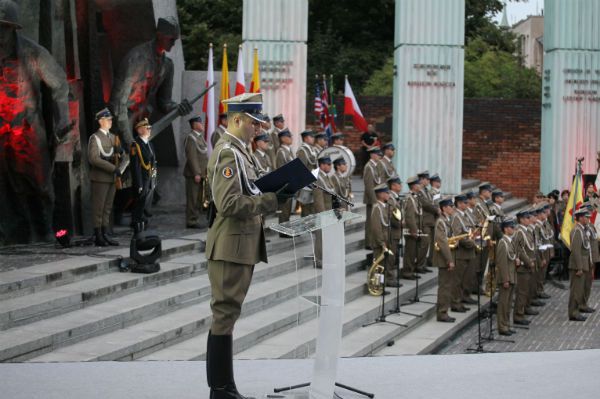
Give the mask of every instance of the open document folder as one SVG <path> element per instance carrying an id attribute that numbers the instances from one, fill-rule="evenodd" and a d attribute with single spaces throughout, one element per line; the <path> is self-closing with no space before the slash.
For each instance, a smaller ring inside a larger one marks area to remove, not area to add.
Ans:
<path id="1" fill-rule="evenodd" d="M 317 179 L 313 173 L 302 163 L 300 159 L 296 158 L 279 168 L 265 175 L 254 182 L 257 187 L 263 192 L 275 192 L 277 191 L 287 184 L 285 191 L 292 194 L 312 183 L 316 181 Z"/>

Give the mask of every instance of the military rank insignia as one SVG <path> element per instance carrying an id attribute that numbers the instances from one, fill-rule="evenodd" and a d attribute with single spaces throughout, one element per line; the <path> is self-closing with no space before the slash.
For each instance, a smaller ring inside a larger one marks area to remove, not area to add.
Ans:
<path id="1" fill-rule="evenodd" d="M 233 177 L 234 173 L 233 169 L 230 167 L 225 167 L 222 173 L 225 178 L 229 178 Z"/>

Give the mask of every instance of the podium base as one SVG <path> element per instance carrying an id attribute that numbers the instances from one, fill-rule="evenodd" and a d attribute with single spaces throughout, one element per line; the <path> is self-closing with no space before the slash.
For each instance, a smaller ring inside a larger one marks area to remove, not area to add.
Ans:
<path id="1" fill-rule="evenodd" d="M 301 388 L 305 388 L 310 386 L 310 383 L 304 383 L 300 384 L 286 387 L 275 388 L 273 394 L 268 394 L 264 397 L 267 399 L 310 399 L 310 395 L 309 392 L 289 392 L 289 391 Z M 370 393 L 336 382 L 335 386 L 355 393 L 361 395 L 365 396 L 369 398 L 373 398 L 376 396 L 372 393 Z M 335 391 L 332 399 L 343 399 L 343 396 L 336 392 Z"/>

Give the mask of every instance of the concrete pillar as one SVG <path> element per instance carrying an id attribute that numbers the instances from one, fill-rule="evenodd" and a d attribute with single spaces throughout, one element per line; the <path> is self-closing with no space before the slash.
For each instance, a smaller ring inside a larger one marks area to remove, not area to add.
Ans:
<path id="1" fill-rule="evenodd" d="M 258 48 L 260 65 L 261 81 L 261 90 L 264 95 L 264 109 L 271 117 L 281 112 L 286 120 L 287 125 L 294 136 L 294 145 L 300 143 L 299 134 L 305 127 L 306 101 L 306 78 L 308 19 L 308 0 L 243 0 L 243 30 L 242 34 L 245 66 L 251 73 L 253 62 L 252 54 L 254 48 Z"/>
<path id="2" fill-rule="evenodd" d="M 443 192 L 458 193 L 461 188 L 463 105 L 464 55 L 463 46 L 464 42 L 465 0 L 396 0 L 394 67 L 393 141 L 398 150 L 394 160 L 396 168 L 403 179 L 427 169 L 432 173 L 438 172 L 443 180 Z"/>
<path id="3" fill-rule="evenodd" d="M 577 158 L 584 157 L 583 170 L 585 174 L 595 174 L 597 170 L 596 156 L 600 143 L 600 32 L 597 27 L 600 16 L 600 2 L 593 0 L 545 0 L 544 57 L 542 108 L 541 170 L 540 188 L 544 193 L 554 189 L 570 188 Z"/>

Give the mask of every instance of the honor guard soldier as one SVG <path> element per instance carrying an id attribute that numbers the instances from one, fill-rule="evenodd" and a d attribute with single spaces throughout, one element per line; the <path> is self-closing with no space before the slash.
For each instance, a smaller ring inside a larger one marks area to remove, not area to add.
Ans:
<path id="1" fill-rule="evenodd" d="M 382 153 L 379 147 L 371 147 L 368 151 L 370 159 L 365 166 L 363 173 L 364 189 L 363 202 L 366 206 L 365 242 L 365 249 L 372 249 L 370 238 L 370 220 L 373 205 L 377 202 L 374 191 L 375 186 L 381 184 L 381 180 L 377 170 L 377 163 L 381 157 Z"/>
<path id="2" fill-rule="evenodd" d="M 437 220 L 435 226 L 435 240 L 438 250 L 435 250 L 433 257 L 433 265 L 438 268 L 438 287 L 436 311 L 437 315 L 437 321 L 442 322 L 455 322 L 456 319 L 448 315 L 448 311 L 451 305 L 455 267 L 453 250 L 449 247 L 448 238 L 452 236 L 450 219 L 454 212 L 453 204 L 451 198 L 444 198 L 438 203 L 441 210 L 441 215 Z"/>
<path id="3" fill-rule="evenodd" d="M 513 320 L 516 325 L 527 325 L 531 322 L 525 318 L 529 297 L 529 284 L 532 273 L 535 269 L 535 245 L 533 236 L 527 227 L 531 222 L 531 215 L 528 210 L 524 210 L 517 213 L 517 217 L 518 225 L 514 237 L 514 245 L 519 261 L 517 268 L 517 279 L 516 286 L 515 303 L 513 311 Z"/>
<path id="4" fill-rule="evenodd" d="M 592 266 L 600 262 L 600 251 L 597 231 L 593 223 L 589 222 L 585 226 L 588 231 L 591 252 Z M 591 289 L 594 277 L 594 268 L 592 267 L 589 273 L 585 274 L 583 305 L 580 305 L 579 310 L 582 313 L 592 313 L 596 310 L 588 305 L 591 293 Z M 586 202 L 580 207 L 586 207 L 591 214 L 593 207 L 590 202 Z"/>
<path id="5" fill-rule="evenodd" d="M 496 253 L 495 258 L 497 274 L 498 295 L 497 310 L 497 330 L 500 335 L 511 335 L 516 332 L 510 328 L 510 320 L 511 300 L 516 280 L 516 270 L 520 263 L 513 241 L 514 230 L 516 226 L 515 219 L 505 219 L 501 224 L 503 235 L 495 248 Z"/>
<path id="6" fill-rule="evenodd" d="M 112 113 L 105 107 L 95 115 L 100 128 L 90 136 L 88 144 L 88 157 L 90 165 L 90 173 L 94 232 L 95 246 L 119 245 L 117 241 L 111 239 L 107 234 L 116 188 L 116 179 L 122 176 L 117 164 L 123 152 L 118 137 L 110 132 L 112 125 Z"/>
<path id="7" fill-rule="evenodd" d="M 318 173 L 317 184 L 326 189 L 333 192 L 335 191 L 329 175 L 333 164 L 329 156 L 318 158 L 318 165 L 319 169 Z M 333 199 L 331 195 L 319 189 L 315 189 L 313 192 L 314 200 L 313 209 L 314 213 L 321 213 L 333 209 Z M 320 230 L 315 233 L 316 237 L 315 244 L 315 261 L 317 269 L 322 267 L 322 234 Z"/>
<path id="8" fill-rule="evenodd" d="M 276 168 L 279 168 L 295 159 L 291 149 L 292 139 L 291 132 L 287 128 L 279 131 L 278 136 L 279 147 L 277 151 L 276 164 Z M 279 223 L 287 222 L 290 218 L 292 205 L 292 199 L 290 198 L 287 202 L 279 204 Z M 289 237 L 280 233 L 280 237 L 287 238 Z"/>
<path id="9" fill-rule="evenodd" d="M 452 311 L 465 312 L 470 310 L 463 305 L 463 302 L 469 304 L 475 304 L 478 303 L 469 296 L 471 295 L 465 295 L 465 289 L 468 283 L 468 277 L 467 272 L 469 264 L 476 256 L 475 250 L 476 245 L 470 236 L 460 240 L 454 252 L 455 260 L 455 265 L 452 301 Z M 454 199 L 456 208 L 454 213 L 451 218 L 451 227 L 452 235 L 455 236 L 467 234 L 471 234 L 471 232 L 466 214 L 466 210 L 468 207 L 466 195 L 457 195 Z"/>
<path id="10" fill-rule="evenodd" d="M 351 176 L 349 175 L 343 176 L 347 173 L 348 166 L 344 158 L 341 157 L 334 160 L 333 163 L 335 173 L 331 176 L 331 180 L 337 194 L 341 197 L 347 200 L 351 200 Z M 347 210 L 348 206 L 345 204 L 340 204 L 342 208 Z"/>
<path id="11" fill-rule="evenodd" d="M 219 123 L 217 127 L 213 132 L 211 136 L 211 145 L 213 149 L 215 148 L 218 141 L 222 136 L 226 130 L 227 128 L 227 113 L 221 113 L 219 116 L 218 123 Z"/>
<path id="12" fill-rule="evenodd" d="M 403 198 L 401 197 L 402 187 L 402 181 L 397 175 L 388 179 L 387 183 L 390 190 L 390 196 L 388 202 L 391 213 L 390 221 L 391 231 L 391 236 L 390 249 L 395 255 L 389 257 L 389 265 L 395 286 L 399 277 L 397 274 L 399 268 L 400 256 L 399 250 L 403 232 L 402 213 L 404 202 Z M 388 266 L 386 263 L 386 269 Z"/>
<path id="13" fill-rule="evenodd" d="M 586 226 L 589 222 L 590 214 L 588 208 L 580 208 L 574 214 L 576 223 L 570 234 L 571 244 L 571 251 L 569 261 L 570 287 L 568 309 L 569 320 L 574 321 L 585 321 L 586 319 L 580 312 L 581 308 L 586 307 L 584 300 L 585 294 L 585 281 L 592 269 L 591 246 L 590 238 Z"/>
<path id="14" fill-rule="evenodd" d="M 254 125 L 261 123 L 262 94 L 246 93 L 224 101 L 228 106 L 228 127 L 209 158 L 208 177 L 211 184 L 216 215 L 208 230 L 206 246 L 206 255 L 208 262 L 208 275 L 211 286 L 211 298 L 212 321 L 208 337 L 206 354 L 207 378 L 211 399 L 244 398 L 238 391 L 234 380 L 232 334 L 250 285 L 255 263 L 267 261 L 265 238 L 262 221 L 262 216 L 275 210 L 278 202 L 287 200 L 289 196 L 273 193 L 262 193 L 253 183 L 258 176 L 254 161 L 247 147 L 255 135 Z"/>
<path id="15" fill-rule="evenodd" d="M 303 143 L 296 152 L 296 157 L 311 171 L 317 168 L 317 154 L 314 146 L 314 132 L 310 130 L 306 130 L 301 133 Z M 313 190 L 307 187 L 306 187 L 299 191 L 297 199 L 301 206 L 301 216 L 304 217 L 314 213 L 313 206 Z"/>
<path id="16" fill-rule="evenodd" d="M 269 173 L 273 170 L 270 157 L 267 153 L 269 146 L 270 138 L 270 134 L 263 133 L 254 137 L 254 141 L 256 146 L 256 149 L 253 154 L 254 159 L 259 173 L 259 177 Z"/>
<path id="17" fill-rule="evenodd" d="M 135 125 L 135 129 L 137 134 L 131 147 L 131 160 L 132 182 L 133 192 L 135 200 L 134 208 L 132 214 L 132 220 L 134 227 L 134 232 L 137 233 L 144 231 L 148 221 L 144 215 L 144 210 L 150 207 L 154 190 L 156 186 L 157 172 L 157 163 L 153 146 L 150 140 L 151 130 L 151 126 L 147 118 L 144 118 Z"/>
<path id="18" fill-rule="evenodd" d="M 432 264 L 433 248 L 434 242 L 433 237 L 435 221 L 439 214 L 439 209 L 435 204 L 431 190 L 428 187 L 430 183 L 430 178 L 429 171 L 423 171 L 417 175 L 420 180 L 421 190 L 418 197 L 423 211 L 423 232 L 427 235 L 428 245 L 427 253 L 421 263 L 417 264 L 417 273 L 428 273 L 432 271 L 425 266 Z"/>
<path id="19" fill-rule="evenodd" d="M 315 135 L 315 141 L 314 148 L 315 146 L 317 156 L 321 151 L 327 147 L 327 135 L 323 132 L 322 132 Z"/>
<path id="20" fill-rule="evenodd" d="M 332 145 L 335 146 L 344 146 L 344 135 L 345 134 L 337 132 L 339 133 L 335 133 L 331 136 L 332 140 Z"/>
<path id="21" fill-rule="evenodd" d="M 418 177 L 414 176 L 406 180 L 409 188 L 409 194 L 405 202 L 404 213 L 404 225 L 405 251 L 403 261 L 403 266 L 401 276 L 403 279 L 413 280 L 421 277 L 416 274 L 417 264 L 422 264 L 426 258 L 428 245 L 427 237 L 424 237 L 423 228 L 423 211 L 418 196 L 421 189 Z"/>
<path id="22" fill-rule="evenodd" d="M 206 180 L 207 173 L 208 153 L 208 147 L 204 137 L 204 129 L 201 116 L 197 116 L 188 120 L 192 131 L 186 136 L 184 144 L 186 159 L 186 163 L 184 169 L 184 174 L 186 186 L 186 224 L 188 228 L 200 228 L 200 214 L 205 202 L 209 201 L 208 184 Z"/>
<path id="23" fill-rule="evenodd" d="M 387 181 L 388 179 L 398 175 L 398 174 L 394 166 L 393 167 L 392 159 L 395 153 L 395 148 L 392 143 L 388 143 L 382 146 L 383 156 L 379 161 L 377 165 L 377 170 L 380 177 L 381 181 Z"/>
<path id="24" fill-rule="evenodd" d="M 385 268 L 385 278 L 384 276 L 385 285 L 393 287 L 397 286 L 397 280 L 395 276 L 395 271 L 393 267 L 393 257 L 386 253 L 390 249 L 395 255 L 395 250 L 391 246 L 391 228 L 390 223 L 391 209 L 388 203 L 389 197 L 389 189 L 387 183 L 375 186 L 374 191 L 377 201 L 373 207 L 370 221 L 370 225 L 373 249 L 373 258 L 376 259 L 383 254 L 385 254 L 384 266 Z"/>
<path id="25" fill-rule="evenodd" d="M 279 114 L 273 117 L 273 128 L 271 132 L 271 144 L 269 153 L 272 157 L 272 163 L 276 166 L 276 159 L 279 147 L 280 147 L 279 133 L 285 129 L 285 120 L 282 114 Z"/>

